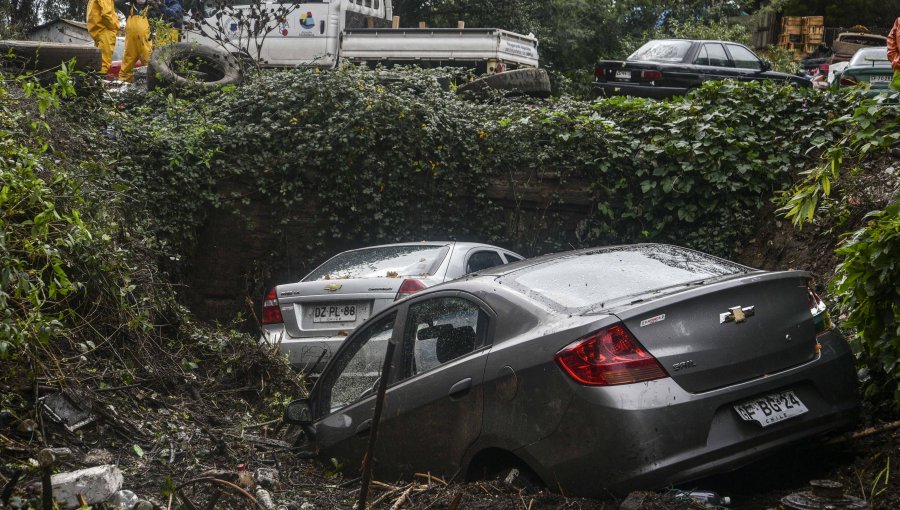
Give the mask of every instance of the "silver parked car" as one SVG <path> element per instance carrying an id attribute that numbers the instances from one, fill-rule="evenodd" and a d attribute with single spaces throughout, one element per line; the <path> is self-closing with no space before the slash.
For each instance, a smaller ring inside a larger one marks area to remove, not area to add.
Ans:
<path id="1" fill-rule="evenodd" d="M 269 290 L 265 298 L 262 311 L 263 341 L 280 344 L 280 350 L 288 355 L 290 363 L 296 368 L 314 372 L 320 370 L 352 330 L 397 300 L 431 286 L 491 267 L 522 260 L 522 256 L 496 246 L 467 242 L 420 242 L 383 245 L 347 251 L 328 259 L 299 282 L 280 285 Z"/>
<path id="2" fill-rule="evenodd" d="M 576 251 L 526 260 L 436 286 L 386 308 L 352 333 L 322 373 L 309 397 L 288 404 L 285 419 L 303 427 L 310 449 L 325 459 L 335 458 L 351 471 L 361 464 L 372 422 L 377 390 L 386 382 L 375 460 L 375 475 L 384 481 L 413 476 L 418 472 L 473 478 L 492 476 L 515 468 L 563 494 L 590 496 L 670 485 L 741 465 L 805 439 L 854 424 L 860 403 L 852 354 L 845 339 L 835 330 L 807 272 L 756 270 L 691 250 L 667 245 L 647 244 Z M 387 380 L 380 379 L 387 352 L 392 352 Z"/>

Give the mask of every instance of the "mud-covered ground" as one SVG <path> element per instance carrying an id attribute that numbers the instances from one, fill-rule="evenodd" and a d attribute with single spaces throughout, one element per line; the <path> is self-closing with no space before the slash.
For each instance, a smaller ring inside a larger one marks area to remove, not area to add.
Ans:
<path id="1" fill-rule="evenodd" d="M 124 473 L 124 486 L 160 508 L 252 508 L 249 498 L 208 478 L 213 477 L 229 481 L 253 494 L 254 477 L 262 467 L 278 471 L 274 485 L 257 476 L 280 506 L 304 509 L 352 508 L 359 494 L 360 481 L 342 476 L 343 467 L 301 459 L 284 441 L 286 429 L 277 417 L 279 405 L 301 390 L 301 381 L 267 352 L 249 341 L 233 340 L 203 361 L 233 367 L 238 376 L 197 377 L 179 370 L 142 383 L 112 384 L 122 377 L 113 370 L 75 374 L 66 383 L 2 377 L 3 412 L 0 416 L 0 485 L 12 489 L 11 503 L 30 498 L 37 503 L 39 474 L 35 460 L 43 447 L 68 447 L 74 456 L 60 464 L 56 471 L 67 471 L 95 464 L 117 464 Z M 715 491 L 732 499 L 732 509 L 776 508 L 781 497 L 805 489 L 809 480 L 821 478 L 842 481 L 848 494 L 869 500 L 875 510 L 900 509 L 900 473 L 897 468 L 900 449 L 900 428 L 853 439 L 843 435 L 789 449 L 740 470 L 695 482 L 679 488 L 631 496 L 641 504 L 630 508 L 657 509 L 698 508 L 682 494 L 693 489 Z M 518 509 L 567 508 L 617 509 L 624 499 L 614 496 L 597 500 L 575 498 L 497 481 L 454 483 L 421 475 L 410 481 L 375 481 L 368 501 L 376 508 L 461 509 L 501 508 Z M 54 394 L 62 388 L 77 405 L 92 410 L 96 420 L 70 433 L 36 405 L 35 396 Z M 884 426 L 884 422 L 860 424 L 857 434 L 870 425 Z M 21 477 L 14 487 L 9 483 L 18 471 Z M 27 377 L 28 371 L 13 371 Z"/>

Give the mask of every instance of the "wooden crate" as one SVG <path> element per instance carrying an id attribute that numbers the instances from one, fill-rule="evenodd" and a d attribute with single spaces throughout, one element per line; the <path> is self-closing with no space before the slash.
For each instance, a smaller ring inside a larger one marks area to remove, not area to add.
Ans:
<path id="1" fill-rule="evenodd" d="M 814 35 L 823 36 L 824 34 L 824 26 L 811 26 L 804 29 L 804 33 L 808 36 Z"/>
<path id="2" fill-rule="evenodd" d="M 805 42 L 809 44 L 819 44 L 823 42 L 824 38 L 824 34 L 807 34 L 805 38 Z"/>
<path id="3" fill-rule="evenodd" d="M 779 45 L 784 46 L 788 44 L 800 45 L 804 42 L 804 38 L 798 34 L 781 34 L 779 41 Z"/>
<path id="4" fill-rule="evenodd" d="M 806 16 L 802 18 L 802 22 L 803 26 L 810 27 L 820 27 L 824 26 L 824 16 Z"/>
<path id="5" fill-rule="evenodd" d="M 806 54 L 811 54 L 815 52 L 818 48 L 820 44 L 815 44 L 806 43 L 803 47 L 803 53 Z"/>
<path id="6" fill-rule="evenodd" d="M 794 16 L 784 16 L 782 19 L 782 26 L 794 26 L 792 25 L 801 26 L 802 24 L 802 17 Z"/>

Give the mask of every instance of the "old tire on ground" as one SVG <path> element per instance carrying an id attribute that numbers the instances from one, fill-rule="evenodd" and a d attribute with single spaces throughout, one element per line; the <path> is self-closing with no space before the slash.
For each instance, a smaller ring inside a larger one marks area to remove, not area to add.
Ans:
<path id="1" fill-rule="evenodd" d="M 517 69 L 483 77 L 458 87 L 457 92 L 461 94 L 483 95 L 490 89 L 494 89 L 506 91 L 508 95 L 527 95 L 535 97 L 549 97 L 551 90 L 549 75 L 542 69 Z"/>
<path id="2" fill-rule="evenodd" d="M 73 70 L 88 72 L 98 72 L 101 66 L 101 56 L 99 48 L 89 45 L 35 41 L 21 41 L 1 40 L 0 45 L 0 65 L 5 68 L 13 70 L 30 71 L 42 71 L 52 69 L 75 58 L 75 65 Z"/>
<path id="3" fill-rule="evenodd" d="M 148 67 L 147 84 L 149 89 L 160 87 L 174 87 L 205 91 L 214 90 L 229 84 L 240 84 L 243 77 L 240 65 L 236 58 L 229 54 L 211 47 L 187 43 L 177 43 L 154 50 Z"/>

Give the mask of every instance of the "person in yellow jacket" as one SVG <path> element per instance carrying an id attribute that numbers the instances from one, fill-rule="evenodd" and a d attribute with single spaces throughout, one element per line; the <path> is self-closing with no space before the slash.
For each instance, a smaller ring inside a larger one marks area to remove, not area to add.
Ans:
<path id="1" fill-rule="evenodd" d="M 148 6 L 146 0 L 133 0 L 125 30 L 125 49 L 121 68 L 118 79 L 129 83 L 133 81 L 133 69 L 139 59 L 146 66 L 149 62 L 153 47 L 151 39 L 151 30 L 147 15 Z"/>
<path id="2" fill-rule="evenodd" d="M 101 51 L 101 65 L 100 74 L 105 76 L 110 66 L 119 28 L 119 20 L 116 13 L 113 0 L 88 0 L 86 22 L 88 31 L 97 46 Z"/>

